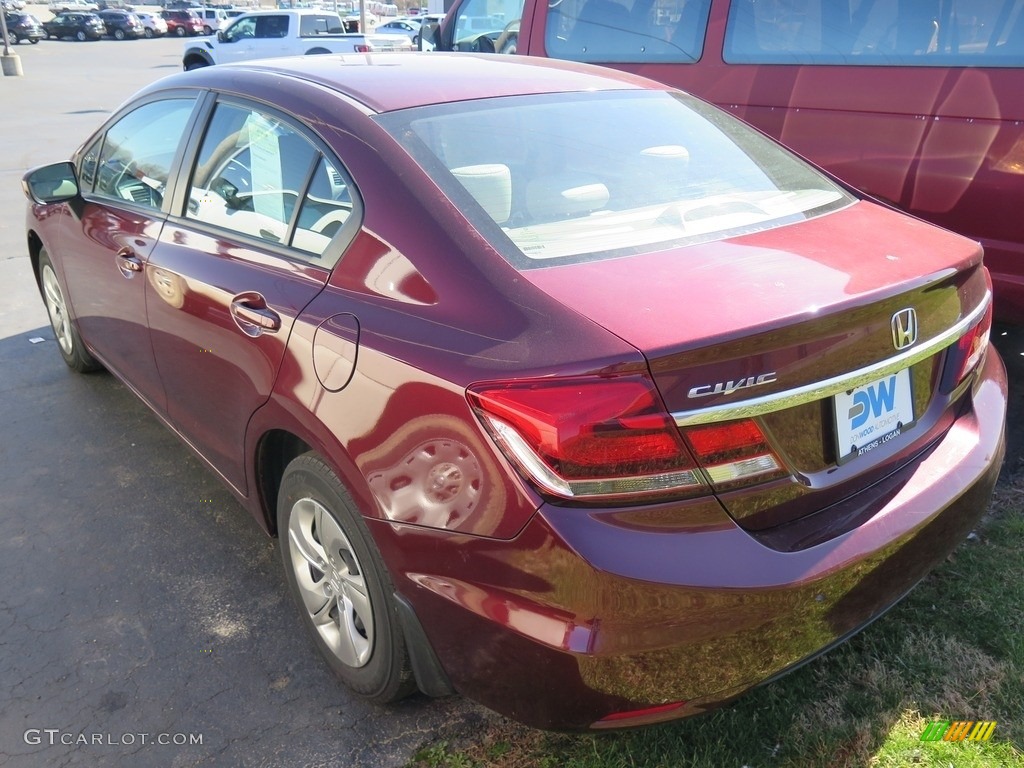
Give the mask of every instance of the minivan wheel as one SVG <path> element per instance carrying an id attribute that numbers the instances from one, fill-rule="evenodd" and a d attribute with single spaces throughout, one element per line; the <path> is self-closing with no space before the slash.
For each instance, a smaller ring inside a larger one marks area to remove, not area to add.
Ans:
<path id="1" fill-rule="evenodd" d="M 347 490 L 319 456 L 310 452 L 291 461 L 283 474 L 277 505 L 278 539 L 288 585 L 314 643 L 335 674 L 358 695 L 373 702 L 388 703 L 404 697 L 415 689 L 393 593 L 394 587 L 372 539 Z"/>
<path id="2" fill-rule="evenodd" d="M 99 370 L 103 367 L 86 349 L 73 323 L 63 292 L 48 254 L 44 249 L 39 256 L 39 265 L 40 285 L 51 325 L 58 343 L 58 348 L 66 364 L 76 372 L 87 373 Z"/>
<path id="3" fill-rule="evenodd" d="M 125 32 L 120 29 L 116 29 L 113 34 L 113 36 L 115 39 L 120 41 L 125 39 Z"/>
<path id="4" fill-rule="evenodd" d="M 76 34 L 76 39 L 81 42 L 86 41 L 87 37 L 86 33 L 80 29 Z"/>

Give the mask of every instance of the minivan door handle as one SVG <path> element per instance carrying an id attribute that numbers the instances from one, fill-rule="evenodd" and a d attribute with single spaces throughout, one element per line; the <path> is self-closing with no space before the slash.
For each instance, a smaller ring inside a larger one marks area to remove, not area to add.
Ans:
<path id="1" fill-rule="evenodd" d="M 233 297 L 230 307 L 231 314 L 237 326 L 246 334 L 254 338 L 265 332 L 275 332 L 281 329 L 281 319 L 279 315 L 267 306 L 265 298 L 257 292 L 246 292 Z"/>

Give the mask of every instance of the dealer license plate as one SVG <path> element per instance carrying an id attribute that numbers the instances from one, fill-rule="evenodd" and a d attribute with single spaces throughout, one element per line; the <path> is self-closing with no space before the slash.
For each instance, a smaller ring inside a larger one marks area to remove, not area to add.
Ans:
<path id="1" fill-rule="evenodd" d="M 865 454 L 896 438 L 914 424 L 915 419 L 910 372 L 908 368 L 848 391 L 834 395 L 834 409 L 836 432 L 837 453 L 839 464 Z"/>

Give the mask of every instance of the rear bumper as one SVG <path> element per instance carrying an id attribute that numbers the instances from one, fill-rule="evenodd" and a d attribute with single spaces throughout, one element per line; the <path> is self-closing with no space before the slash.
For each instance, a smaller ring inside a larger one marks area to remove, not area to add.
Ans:
<path id="1" fill-rule="evenodd" d="M 416 612 L 446 673 L 459 691 L 493 709 L 540 728 L 585 729 L 610 714 L 683 701 L 685 705 L 653 716 L 658 719 L 691 715 L 713 707 L 819 653 L 878 617 L 961 543 L 986 508 L 1002 464 L 1007 393 L 1003 364 L 993 349 L 975 386 L 973 403 L 870 518 L 848 532 L 806 549 L 779 551 L 736 526 L 713 499 L 626 509 L 591 510 L 544 506 L 514 541 L 499 541 L 381 522 L 373 530 L 402 594 Z M 622 726 L 641 723 L 625 719 L 613 723 Z"/>

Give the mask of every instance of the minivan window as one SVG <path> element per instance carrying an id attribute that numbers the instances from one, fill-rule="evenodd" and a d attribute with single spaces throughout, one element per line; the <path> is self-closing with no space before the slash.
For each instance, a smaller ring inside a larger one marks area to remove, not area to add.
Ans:
<path id="1" fill-rule="evenodd" d="M 939 66 L 1024 66 L 1024 0 L 972 0 L 968 3 L 946 0 L 760 0 L 732 0 L 726 32 L 724 58 L 728 63 L 758 63 Z"/>
<path id="2" fill-rule="evenodd" d="M 563 0 L 550 4 L 546 29 L 545 46 L 551 57 L 584 62 L 663 62 L 688 63 L 697 61 L 701 57 L 711 0 Z"/>
<path id="3" fill-rule="evenodd" d="M 679 93 L 618 91 L 609 93 L 518 97 L 432 106 L 389 113 L 377 119 L 407 148 L 484 236 L 517 267 L 527 268 L 558 260 L 582 261 L 653 251 L 764 230 L 815 217 L 852 203 L 854 199 L 823 175 L 734 118 L 694 98 Z"/>

